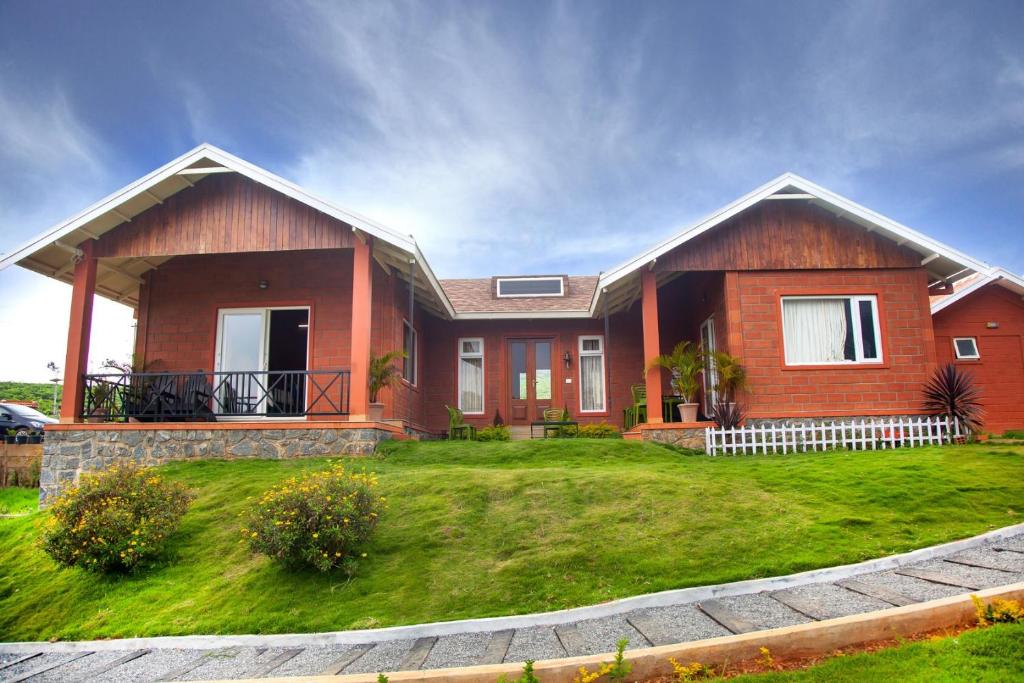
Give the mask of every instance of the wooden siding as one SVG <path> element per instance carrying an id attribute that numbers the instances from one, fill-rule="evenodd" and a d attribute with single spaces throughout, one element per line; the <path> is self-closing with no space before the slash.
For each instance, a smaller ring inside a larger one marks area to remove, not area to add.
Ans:
<path id="1" fill-rule="evenodd" d="M 96 245 L 96 255 L 100 257 L 133 257 L 323 249 L 351 247 L 355 238 L 350 226 L 238 174 L 214 174 L 198 182 L 195 187 L 180 192 L 100 237 Z"/>
<path id="2" fill-rule="evenodd" d="M 793 200 L 765 201 L 707 233 L 659 258 L 654 268 L 663 271 L 681 271 L 882 268 L 919 267 L 921 258 L 917 253 L 809 203 Z"/>

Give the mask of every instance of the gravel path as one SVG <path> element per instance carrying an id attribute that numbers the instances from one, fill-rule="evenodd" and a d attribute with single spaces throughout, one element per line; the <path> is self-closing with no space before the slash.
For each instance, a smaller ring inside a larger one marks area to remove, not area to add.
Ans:
<path id="1" fill-rule="evenodd" d="M 349 673 L 370 673 L 556 658 L 613 651 L 619 638 L 628 638 L 630 648 L 676 643 L 804 623 L 968 593 L 971 588 L 982 589 L 1024 581 L 1024 532 L 964 550 L 959 549 L 884 571 L 863 570 L 849 576 L 800 585 L 790 585 L 768 592 L 744 592 L 734 585 L 715 587 L 704 600 L 689 600 L 666 606 L 622 609 L 614 613 L 564 624 L 491 631 L 471 631 L 446 635 L 327 646 L 314 635 L 260 646 L 217 646 L 218 640 L 212 638 L 207 650 L 135 644 L 91 652 L 86 642 L 73 652 L 64 644 L 26 646 L 14 644 L 0 645 L 0 682 L 46 683 L 77 680 L 104 683 L 200 680 Z"/>

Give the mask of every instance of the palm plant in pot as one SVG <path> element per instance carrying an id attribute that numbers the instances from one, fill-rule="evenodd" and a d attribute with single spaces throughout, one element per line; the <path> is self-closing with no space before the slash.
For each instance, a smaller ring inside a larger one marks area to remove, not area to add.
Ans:
<path id="1" fill-rule="evenodd" d="M 675 345 L 671 354 L 660 355 L 653 359 L 649 369 L 660 367 L 669 370 L 672 374 L 671 384 L 673 391 L 684 401 L 678 407 L 681 421 L 685 423 L 696 421 L 698 406 L 696 402 L 696 395 L 699 388 L 698 377 L 704 366 L 704 352 L 699 346 L 689 341 L 682 341 Z"/>
<path id="2" fill-rule="evenodd" d="M 735 403 L 737 392 L 748 389 L 747 378 L 747 373 L 739 358 L 722 351 L 714 351 L 712 355 L 717 377 L 716 390 L 718 394 L 718 401 L 726 403 Z"/>
<path id="3" fill-rule="evenodd" d="M 368 389 L 369 397 L 368 420 L 373 421 L 380 421 L 383 417 L 384 404 L 378 401 L 380 391 L 384 388 L 393 385 L 401 376 L 401 370 L 394 362 L 407 356 L 403 351 L 392 351 L 379 356 L 371 356 L 369 368 L 369 382 Z"/>

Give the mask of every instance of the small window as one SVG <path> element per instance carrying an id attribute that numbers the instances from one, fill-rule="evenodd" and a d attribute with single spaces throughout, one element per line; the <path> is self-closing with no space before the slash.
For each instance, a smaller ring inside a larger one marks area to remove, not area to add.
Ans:
<path id="1" fill-rule="evenodd" d="M 484 351 L 482 338 L 459 339 L 458 394 L 458 407 L 466 414 L 484 414 Z"/>
<path id="2" fill-rule="evenodd" d="M 605 412 L 605 379 L 604 338 L 600 336 L 579 337 L 580 412 Z"/>
<path id="3" fill-rule="evenodd" d="M 496 278 L 496 293 L 498 297 L 531 297 L 564 296 L 564 283 L 562 277 L 527 277 L 523 278 Z"/>
<path id="4" fill-rule="evenodd" d="M 972 337 L 953 338 L 953 342 L 956 358 L 961 359 L 975 360 L 980 359 L 980 355 L 977 344 L 976 338 Z"/>
<path id="5" fill-rule="evenodd" d="M 847 363 L 876 363 L 882 360 L 879 322 L 876 296 L 829 296 L 825 297 L 786 297 L 782 298 L 783 331 L 786 365 L 840 364 Z"/>
<path id="6" fill-rule="evenodd" d="M 416 384 L 417 359 L 417 335 L 416 331 L 410 323 L 406 320 L 404 324 L 403 350 L 405 354 L 403 361 L 402 374 L 403 379 L 414 385 Z"/>

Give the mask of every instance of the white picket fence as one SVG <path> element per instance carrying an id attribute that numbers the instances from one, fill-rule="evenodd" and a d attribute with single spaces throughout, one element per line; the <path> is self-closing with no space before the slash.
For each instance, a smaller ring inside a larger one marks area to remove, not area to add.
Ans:
<path id="1" fill-rule="evenodd" d="M 916 418 L 863 419 L 843 422 L 836 421 L 805 424 L 748 426 L 736 428 L 711 427 L 705 429 L 706 451 L 709 455 L 732 454 L 782 454 L 843 448 L 851 450 L 868 450 L 946 444 L 966 436 L 958 422 L 943 415 Z"/>

